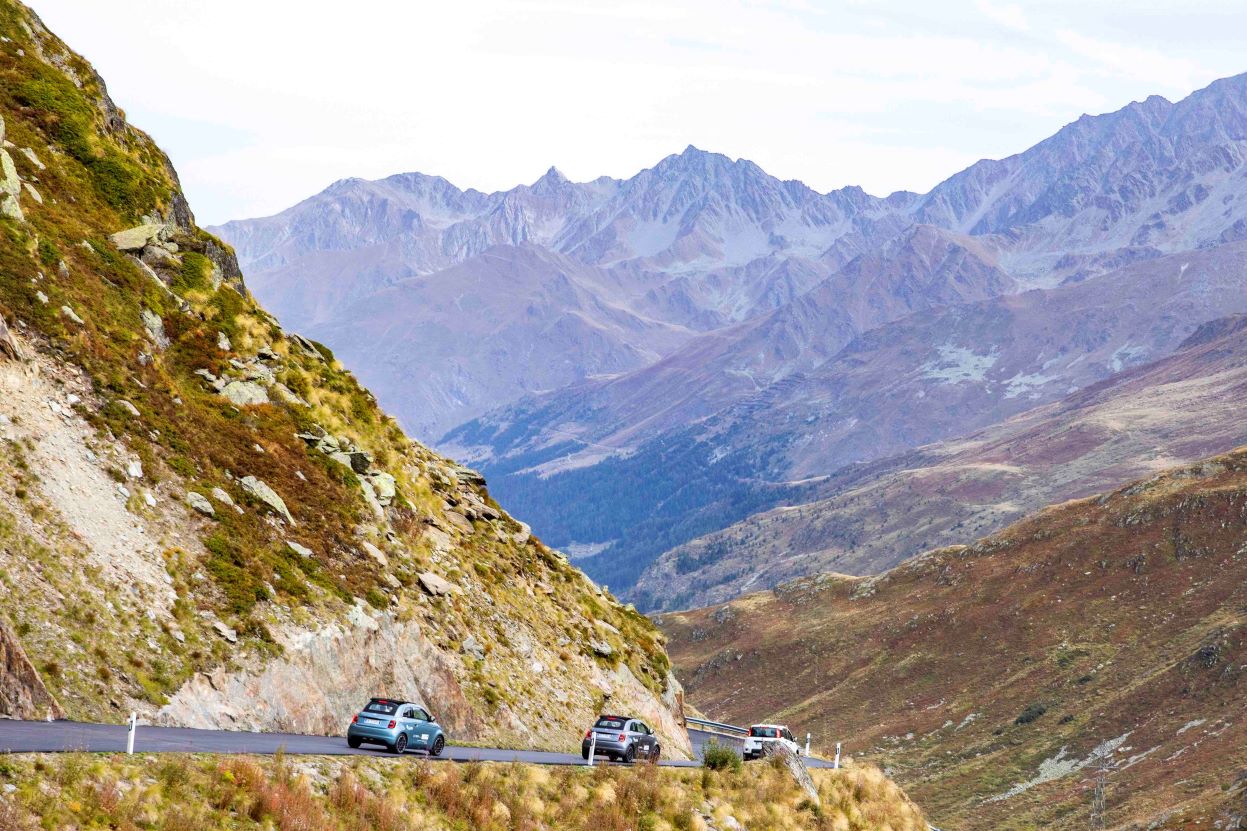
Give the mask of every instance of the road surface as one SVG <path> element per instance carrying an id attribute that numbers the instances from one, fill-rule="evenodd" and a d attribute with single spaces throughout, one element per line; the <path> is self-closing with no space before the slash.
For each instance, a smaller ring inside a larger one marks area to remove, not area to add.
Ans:
<path id="1" fill-rule="evenodd" d="M 141 725 L 136 729 L 135 752 L 183 752 L 237 754 L 273 754 L 279 751 L 300 755 L 370 755 L 392 757 L 380 747 L 348 748 L 344 738 L 282 733 L 257 733 L 149 726 Z M 64 752 L 68 751 L 117 752 L 126 750 L 127 726 L 63 721 L 47 722 L 0 720 L 0 752 Z M 455 761 L 475 761 L 518 762 L 549 765 L 584 765 L 584 761 L 579 754 L 469 747 L 447 744 L 442 758 Z M 698 757 L 705 742 L 712 738 L 739 748 L 741 740 L 689 729 L 690 740 Z M 664 760 L 659 764 L 674 767 L 697 767 L 701 761 Z M 809 758 L 808 767 L 829 767 L 829 763 Z"/>

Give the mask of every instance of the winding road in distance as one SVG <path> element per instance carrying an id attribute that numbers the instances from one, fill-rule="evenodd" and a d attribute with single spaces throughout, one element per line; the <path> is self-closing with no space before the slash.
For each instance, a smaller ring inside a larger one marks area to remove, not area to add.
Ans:
<path id="1" fill-rule="evenodd" d="M 172 752 L 239 754 L 273 754 L 279 751 L 300 755 L 367 755 L 396 758 L 382 749 L 350 749 L 344 738 L 284 733 L 256 733 L 138 725 L 135 743 L 135 753 Z M 85 751 L 92 752 L 125 752 L 127 732 L 125 725 L 54 721 L 32 721 L 0 720 L 0 753 Z M 447 744 L 441 759 L 464 762 L 469 761 L 516 762 L 549 765 L 585 765 L 579 754 L 469 747 Z M 699 758 L 703 744 L 711 738 L 739 748 L 741 741 L 736 738 L 690 729 L 689 734 L 695 752 Z M 674 767 L 698 767 L 701 761 L 664 760 L 659 764 Z M 806 760 L 807 767 L 818 768 L 832 767 L 829 762 L 812 758 Z M 595 764 L 609 764 L 600 758 Z M 424 754 L 408 753 L 422 758 Z"/>

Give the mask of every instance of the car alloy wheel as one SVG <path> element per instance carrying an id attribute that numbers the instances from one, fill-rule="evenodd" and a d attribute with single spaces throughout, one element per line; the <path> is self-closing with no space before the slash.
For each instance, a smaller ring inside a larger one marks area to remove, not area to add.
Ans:
<path id="1" fill-rule="evenodd" d="M 635 760 L 635 749 L 633 746 L 629 746 L 625 751 L 623 758 L 623 762 L 630 764 Z"/>
<path id="2" fill-rule="evenodd" d="M 442 752 L 445 745 L 445 739 L 440 735 L 436 737 L 436 738 L 429 752 L 431 756 L 439 756 Z"/>
<path id="3" fill-rule="evenodd" d="M 347 740 L 348 746 L 353 749 L 358 749 L 361 744 L 361 740 L 357 737 L 348 737 Z"/>
<path id="4" fill-rule="evenodd" d="M 393 747 L 393 752 L 399 754 L 404 753 L 407 747 L 408 740 L 405 734 L 400 734 L 396 740 Z"/>

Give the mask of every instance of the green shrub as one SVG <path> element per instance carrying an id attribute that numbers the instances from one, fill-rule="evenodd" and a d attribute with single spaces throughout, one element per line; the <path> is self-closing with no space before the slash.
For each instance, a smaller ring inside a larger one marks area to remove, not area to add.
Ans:
<path id="1" fill-rule="evenodd" d="M 54 243 L 45 238 L 39 240 L 38 247 L 38 255 L 41 263 L 45 266 L 52 268 L 56 267 L 61 259 L 61 255 L 59 250 Z"/>
<path id="2" fill-rule="evenodd" d="M 194 252 L 186 252 L 182 254 L 183 263 L 179 273 L 173 280 L 172 287 L 178 294 L 184 294 L 188 291 L 204 291 L 210 288 L 211 263 L 204 255 Z"/>
<path id="3" fill-rule="evenodd" d="M 729 770 L 733 772 L 740 772 L 743 763 L 741 756 L 733 747 L 723 744 L 712 738 L 703 746 L 703 765 L 710 770 Z"/>
<path id="4" fill-rule="evenodd" d="M 1014 724 L 1019 725 L 1028 724 L 1036 720 L 1046 713 L 1047 709 L 1045 705 L 1036 702 L 1027 706 L 1021 714 L 1015 719 Z"/>

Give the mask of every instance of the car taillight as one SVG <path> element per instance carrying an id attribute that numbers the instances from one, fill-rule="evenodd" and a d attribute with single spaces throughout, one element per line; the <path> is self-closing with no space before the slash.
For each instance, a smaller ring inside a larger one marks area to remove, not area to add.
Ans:
<path id="1" fill-rule="evenodd" d="M 358 723 L 358 715 L 354 715 L 352 719 L 352 724 Z"/>
<path id="2" fill-rule="evenodd" d="M 396 721 L 394 720 L 390 720 L 388 727 L 388 729 L 394 729 L 396 726 Z"/>
<path id="3" fill-rule="evenodd" d="M 594 731 L 592 729 L 588 729 L 590 730 L 587 730 L 584 737 L 585 739 L 589 739 Z"/>
<path id="4" fill-rule="evenodd" d="M 626 734 L 622 733 L 621 732 L 618 736 L 618 740 L 622 742 L 626 740 Z"/>

